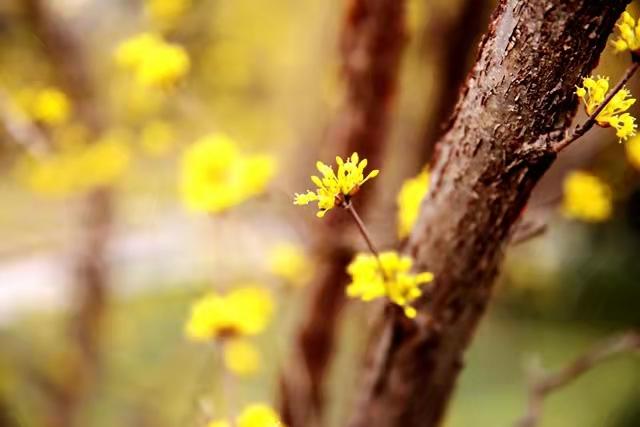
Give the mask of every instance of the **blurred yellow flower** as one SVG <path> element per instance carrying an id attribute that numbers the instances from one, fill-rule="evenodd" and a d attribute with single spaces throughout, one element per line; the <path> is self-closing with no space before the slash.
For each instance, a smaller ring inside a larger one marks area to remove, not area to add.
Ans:
<path id="1" fill-rule="evenodd" d="M 618 29 L 617 39 L 616 37 L 611 42 L 617 52 L 631 51 L 637 53 L 640 49 L 640 26 L 636 20 L 634 19 L 632 15 L 625 11 L 616 25 Z"/>
<path id="2" fill-rule="evenodd" d="M 166 42 L 160 35 L 149 33 L 143 33 L 122 42 L 115 51 L 115 60 L 118 65 L 133 72 L 139 84 L 151 87 L 165 87 L 173 85 L 182 79 L 190 69 L 190 60 L 188 54 L 182 46 Z"/>
<path id="3" fill-rule="evenodd" d="M 283 279 L 289 284 L 295 286 L 302 286 L 306 284 L 313 273 L 313 266 L 303 247 L 290 243 L 280 243 L 273 247 L 270 252 L 268 258 L 268 264 L 270 272 L 276 276 Z"/>
<path id="4" fill-rule="evenodd" d="M 187 10 L 191 7 L 191 0 L 146 0 L 145 5 L 145 11 L 153 22 L 163 28 L 171 28 L 175 26 L 179 18 L 183 16 Z"/>
<path id="5" fill-rule="evenodd" d="M 271 294 L 264 288 L 248 286 L 231 291 L 225 295 L 211 293 L 196 301 L 192 307 L 190 316 L 186 324 L 185 331 L 187 337 L 194 341 L 207 341 L 217 338 L 222 338 L 238 336 L 256 335 L 264 330 L 272 315 L 274 305 Z"/>
<path id="6" fill-rule="evenodd" d="M 352 298 L 359 298 L 364 301 L 371 301 L 385 296 L 392 302 L 403 308 L 406 316 L 410 318 L 416 318 L 417 310 L 410 305 L 422 295 L 421 286 L 432 281 L 434 277 L 432 273 L 426 272 L 415 274 L 411 273 L 413 262 L 410 257 L 401 255 L 394 251 L 382 252 L 378 260 L 373 254 L 358 254 L 346 269 L 352 280 L 346 289 L 347 295 Z"/>
<path id="7" fill-rule="evenodd" d="M 635 136 L 629 141 L 625 144 L 626 154 L 628 160 L 636 169 L 640 169 L 640 136 Z"/>
<path id="8" fill-rule="evenodd" d="M 217 213 L 237 205 L 263 192 L 265 188 L 275 171 L 275 162 L 273 158 L 265 155 L 245 156 L 240 152 L 235 142 L 223 134 L 213 134 L 200 139 L 190 146 L 184 153 L 182 161 L 182 175 L 181 182 L 183 197 L 188 208 L 194 211 L 209 212 Z"/>
<path id="9" fill-rule="evenodd" d="M 258 349 L 251 343 L 244 339 L 235 339 L 225 342 L 223 352 L 224 365 L 229 371 L 239 376 L 251 376 L 259 371 L 261 364 L 261 358 Z"/>
<path id="10" fill-rule="evenodd" d="M 210 421 L 207 425 L 207 427 L 232 427 L 230 423 L 226 420 L 222 419 L 218 420 L 214 420 Z"/>
<path id="11" fill-rule="evenodd" d="M 353 153 L 351 157 L 344 161 L 341 157 L 337 156 L 336 161 L 338 165 L 338 170 L 337 174 L 333 171 L 332 167 L 318 161 L 316 167 L 322 175 L 322 179 L 316 176 L 311 177 L 312 182 L 317 186 L 316 192 L 308 191 L 304 194 L 295 194 L 294 204 L 299 205 L 306 205 L 312 202 L 317 202 L 319 210 L 316 216 L 323 217 L 327 211 L 344 203 L 348 203 L 350 199 L 360 188 L 366 181 L 377 176 L 380 170 L 373 170 L 364 178 L 364 170 L 367 165 L 367 158 L 360 161 L 357 153 Z"/>
<path id="12" fill-rule="evenodd" d="M 637 101 L 632 96 L 630 91 L 624 88 L 617 92 L 598 115 L 596 119 L 597 124 L 602 127 L 614 127 L 619 140 L 625 140 L 629 137 L 635 135 L 635 129 L 638 127 L 635 123 L 635 118 L 628 113 L 624 113 Z M 598 76 L 596 77 L 591 76 L 583 78 L 583 86 L 577 87 L 575 94 L 581 99 L 585 106 L 586 113 L 591 116 L 604 100 L 609 89 L 609 78 Z"/>
<path id="13" fill-rule="evenodd" d="M 397 197 L 398 213 L 398 234 L 400 239 L 406 238 L 410 233 L 417 220 L 420 208 L 420 204 L 428 192 L 430 176 L 430 172 L 426 169 L 414 177 L 406 180 L 403 184 Z"/>
<path id="14" fill-rule="evenodd" d="M 129 146 L 116 135 L 107 135 L 94 143 L 64 146 L 52 154 L 36 158 L 28 157 L 18 164 L 18 177 L 33 191 L 48 196 L 60 197 L 72 195 L 98 187 L 112 184 L 125 172 L 129 164 L 131 156 Z"/>
<path id="15" fill-rule="evenodd" d="M 268 405 L 261 403 L 255 403 L 247 406 L 236 419 L 236 427 L 282 427 L 283 425 L 276 411 Z"/>
<path id="16" fill-rule="evenodd" d="M 140 143 L 145 153 L 154 156 L 161 156 L 166 154 L 171 151 L 176 137 L 172 125 L 166 121 L 158 120 L 152 120 L 144 126 L 140 139 Z"/>
<path id="17" fill-rule="evenodd" d="M 54 87 L 37 88 L 29 87 L 19 91 L 16 97 L 19 106 L 30 119 L 52 126 L 64 124 L 69 118 L 72 110 L 71 102 L 65 93 Z"/>
<path id="18" fill-rule="evenodd" d="M 613 208 L 612 203 L 612 193 L 610 187 L 599 178 L 589 173 L 581 171 L 573 171 L 565 178 L 564 185 L 564 195 L 562 205 L 562 212 L 566 217 L 581 220 L 588 222 L 600 222 L 606 220 L 611 216 Z"/>

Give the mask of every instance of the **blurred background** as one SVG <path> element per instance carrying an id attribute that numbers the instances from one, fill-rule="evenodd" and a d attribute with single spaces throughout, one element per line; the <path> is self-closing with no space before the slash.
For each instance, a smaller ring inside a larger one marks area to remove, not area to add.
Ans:
<path id="1" fill-rule="evenodd" d="M 315 271 L 323 268 L 322 252 L 313 236 L 321 221 L 311 209 L 292 206 L 293 194 L 309 188 L 316 159 L 331 163 L 336 151 L 329 142 L 349 100 L 340 40 L 348 2 L 312 0 L 1 0 L 0 9 L 0 426 L 61 426 L 73 419 L 78 426 L 200 426 L 222 409 L 256 401 L 275 402 L 279 372 L 286 363 Z M 492 306 L 470 351 L 446 427 L 511 425 L 524 411 L 528 370 L 534 364 L 557 369 L 609 333 L 640 326 L 640 198 L 638 143 L 618 144 L 614 131 L 597 128 L 564 152 L 536 190 L 524 217 L 547 227 L 538 237 L 509 248 Z M 381 156 L 371 166 L 380 170 L 365 217 L 380 248 L 397 246 L 396 196 L 404 181 L 418 174 L 427 161 L 458 95 L 458 87 L 471 66 L 494 4 L 489 0 L 407 0 L 406 39 Z M 269 324 L 251 340 L 259 354 L 255 369 L 226 378 L 217 346 L 192 340 L 184 333 L 194 302 L 211 290 L 221 292 L 249 285 L 269 290 L 274 308 Z M 640 360 L 635 356 L 618 358 L 590 373 L 548 400 L 542 426 L 629 427 L 640 426 Z M 265 176 L 239 200 L 216 199 L 203 203 L 189 171 L 200 167 L 193 148 L 209 140 L 232 142 L 231 159 L 241 156 L 265 159 Z M 368 304 L 353 301 L 343 313 L 327 389 L 327 426 L 342 426 L 350 410 L 367 337 Z M 605 187 L 606 214 L 586 217 L 567 211 L 567 177 L 578 170 L 590 173 Z M 607 48 L 595 74 L 620 76 L 629 60 Z M 638 76 L 628 84 L 633 93 L 640 93 Z M 349 234 L 350 243 L 363 250 L 359 236 Z M 330 212 L 339 221 L 348 219 L 342 211 Z"/>

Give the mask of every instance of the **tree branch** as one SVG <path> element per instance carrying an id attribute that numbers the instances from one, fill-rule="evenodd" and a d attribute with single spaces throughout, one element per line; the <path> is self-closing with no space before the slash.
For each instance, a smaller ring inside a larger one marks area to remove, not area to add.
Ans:
<path id="1" fill-rule="evenodd" d="M 629 1 L 622 0 L 501 0 L 494 14 L 489 30 L 482 43 L 479 56 L 455 110 L 451 127 L 439 142 L 432 172 L 430 190 L 422 205 L 418 221 L 409 239 L 407 250 L 415 258 L 415 271 L 432 271 L 435 277 L 432 293 L 418 307 L 425 315 L 421 324 L 404 324 L 397 318 L 385 315 L 382 327 L 395 331 L 395 339 L 381 341 L 376 345 L 386 353 L 384 372 L 369 370 L 364 373 L 365 384 L 371 384 L 370 378 L 380 378 L 376 387 L 363 387 L 349 427 L 435 427 L 441 423 L 463 364 L 464 354 L 491 299 L 493 284 L 514 226 L 519 219 L 533 188 L 555 159 L 556 153 L 552 145 L 570 125 L 577 106 L 574 91 L 579 79 L 594 68 L 616 21 Z"/>
<path id="2" fill-rule="evenodd" d="M 347 156 L 356 151 L 371 164 L 380 167 L 398 79 L 402 52 L 406 42 L 405 25 L 405 0 L 349 0 L 340 40 L 343 76 L 346 82 L 346 100 L 329 133 L 327 147 L 332 156 L 338 155 Z M 348 280 L 345 270 L 353 255 L 353 251 L 343 249 L 342 236 L 348 235 L 353 224 L 338 212 L 334 212 L 318 224 L 317 246 L 323 248 L 321 263 L 325 268 L 316 276 L 308 291 L 307 307 L 295 335 L 295 352 L 281 373 L 280 408 L 284 423 L 290 427 L 311 427 L 320 421 L 324 405 L 324 383 L 334 349 L 340 316 L 346 300 L 345 287 Z M 365 215 L 376 185 L 373 181 L 359 192 L 355 202 L 360 213 Z"/>
<path id="3" fill-rule="evenodd" d="M 541 418 L 544 400 L 550 394 L 568 385 L 590 370 L 602 363 L 622 354 L 634 351 L 640 351 L 640 332 L 633 331 L 614 337 L 595 345 L 585 353 L 566 366 L 556 372 L 547 374 L 538 379 L 534 378 L 530 386 L 528 402 L 526 415 L 513 425 L 515 427 L 535 427 Z"/>

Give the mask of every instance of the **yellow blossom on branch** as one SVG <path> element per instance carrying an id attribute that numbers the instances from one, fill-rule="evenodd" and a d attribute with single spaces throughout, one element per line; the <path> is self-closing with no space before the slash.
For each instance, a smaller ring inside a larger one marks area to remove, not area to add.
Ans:
<path id="1" fill-rule="evenodd" d="M 185 327 L 186 336 L 194 341 L 208 341 L 219 338 L 255 335 L 263 331 L 271 318 L 273 311 L 273 302 L 271 294 L 263 288 L 249 286 L 230 291 L 225 295 L 214 293 L 207 294 L 197 301 L 192 307 L 190 316 Z"/>
<path id="2" fill-rule="evenodd" d="M 183 198 L 188 208 L 194 211 L 217 213 L 237 205 L 263 192 L 275 171 L 275 161 L 269 156 L 264 155 L 246 156 L 240 152 L 235 142 L 223 134 L 213 134 L 200 139 L 190 146 L 184 153 L 182 160 L 182 172 L 181 182 Z"/>
<path id="3" fill-rule="evenodd" d="M 38 122 L 51 126 L 60 125 L 68 121 L 72 111 L 71 102 L 66 94 L 57 88 L 53 87 L 35 88 L 30 87 L 20 90 L 16 96 L 17 103 L 21 110 L 32 120 Z"/>
<path id="4" fill-rule="evenodd" d="M 255 403 L 247 406 L 236 419 L 236 427 L 283 427 L 283 423 L 275 410 L 268 405 L 261 403 Z"/>
<path id="5" fill-rule="evenodd" d="M 628 51 L 636 53 L 640 50 L 640 24 L 634 19 L 632 15 L 625 11 L 616 25 L 618 31 L 617 38 L 612 39 L 612 44 L 617 52 L 621 52 Z"/>
<path id="6" fill-rule="evenodd" d="M 211 421 L 207 425 L 207 427 L 285 427 L 276 411 L 269 405 L 262 403 L 253 403 L 244 408 L 233 424 L 227 420 L 223 419 Z"/>
<path id="7" fill-rule="evenodd" d="M 131 70 L 140 84 L 144 86 L 157 87 L 165 87 L 173 85 L 183 78 L 190 69 L 190 60 L 188 54 L 182 46 L 167 42 L 160 35 L 149 33 L 144 33 L 126 40 L 119 45 L 115 53 L 116 63 L 123 68 Z"/>
<path id="8" fill-rule="evenodd" d="M 636 101 L 632 96 L 630 91 L 625 88 L 621 88 L 613 97 L 596 117 L 596 123 L 602 127 L 614 127 L 619 140 L 625 140 L 629 137 L 635 135 L 637 126 L 635 123 L 635 118 L 626 112 Z M 583 78 L 583 86 L 578 86 L 575 93 L 581 99 L 585 106 L 585 110 L 588 115 L 592 115 L 595 112 L 605 99 L 609 90 L 609 78 L 598 76 L 596 77 L 590 76 Z"/>
<path id="9" fill-rule="evenodd" d="M 380 253 L 379 258 L 372 254 L 358 254 L 348 267 L 347 271 L 352 281 L 346 289 L 347 295 L 352 298 L 359 298 L 364 301 L 371 301 L 379 298 L 386 297 L 393 303 L 403 308 L 407 317 L 416 318 L 417 310 L 410 305 L 422 295 L 422 285 L 431 282 L 434 277 L 432 273 L 426 272 L 415 274 L 411 272 L 413 261 L 410 257 L 401 255 L 394 251 Z"/>
<path id="10" fill-rule="evenodd" d="M 564 193 L 562 205 L 562 212 L 566 217 L 581 220 L 588 222 L 600 222 L 606 220 L 611 216 L 613 208 L 612 201 L 612 193 L 610 187 L 599 178 L 589 173 L 581 171 L 573 171 L 565 178 L 564 185 Z"/>
<path id="11" fill-rule="evenodd" d="M 223 358 L 225 367 L 231 372 L 239 376 L 250 376 L 259 371 L 261 362 L 259 350 L 251 343 L 244 339 L 237 338 L 224 343 Z"/>
<path id="12" fill-rule="evenodd" d="M 406 180 L 403 184 L 397 197 L 398 215 L 398 234 L 401 239 L 406 238 L 410 233 L 417 220 L 421 203 L 428 191 L 430 175 L 429 171 L 426 169 L 414 177 Z"/>
<path id="13" fill-rule="evenodd" d="M 317 202 L 319 210 L 316 216 L 323 217 L 327 211 L 335 207 L 349 202 L 350 198 L 355 194 L 366 181 L 377 176 L 380 170 L 373 170 L 365 178 L 364 170 L 367 165 L 367 158 L 360 161 L 357 153 L 353 153 L 345 162 L 340 156 L 336 157 L 336 161 L 338 165 L 338 170 L 336 174 L 331 167 L 319 161 L 315 164 L 318 170 L 322 175 L 322 178 L 315 176 L 311 177 L 312 182 L 318 187 L 315 192 L 309 191 L 303 194 L 295 194 L 294 204 L 299 205 L 306 205 L 312 202 Z"/>
<path id="14" fill-rule="evenodd" d="M 281 278 L 291 285 L 296 286 L 302 286 L 308 281 L 313 272 L 313 265 L 306 254 L 303 247 L 290 243 L 280 243 L 273 247 L 270 252 L 268 258 L 268 265 L 270 272 L 276 276 Z"/>

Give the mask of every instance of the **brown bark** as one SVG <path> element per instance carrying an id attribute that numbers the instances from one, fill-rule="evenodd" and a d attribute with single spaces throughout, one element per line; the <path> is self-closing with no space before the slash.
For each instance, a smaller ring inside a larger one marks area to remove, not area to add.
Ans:
<path id="1" fill-rule="evenodd" d="M 68 379 L 56 395 L 54 409 L 49 425 L 53 427 L 72 426 L 76 424 L 75 415 L 95 383 L 99 368 L 100 344 L 101 331 L 106 309 L 107 289 L 106 250 L 113 220 L 113 210 L 112 191 L 107 188 L 98 188 L 83 195 L 80 220 L 81 231 L 74 268 L 74 288 L 76 309 L 70 327 L 72 347 Z M 58 82 L 72 100 L 76 117 L 91 133 L 96 139 L 105 128 L 105 119 L 97 101 L 94 87 L 86 60 L 76 36 L 48 10 L 46 2 L 39 0 L 25 0 L 26 11 L 36 35 L 43 45 L 43 51 L 53 66 Z"/>
<path id="2" fill-rule="evenodd" d="M 406 41 L 405 26 L 405 0 L 350 0 L 341 35 L 342 70 L 346 85 L 346 101 L 327 140 L 331 151 L 331 158 L 337 154 L 345 156 L 355 152 L 368 159 L 372 169 L 380 166 L 400 65 L 402 51 Z M 326 268 L 315 278 L 309 289 L 308 304 L 295 337 L 295 353 L 282 372 L 279 407 L 285 424 L 290 427 L 308 427 L 320 422 L 324 401 L 323 384 L 335 346 L 337 327 L 345 301 L 344 288 L 347 282 L 346 267 L 353 255 L 352 250 L 345 248 L 342 238 L 353 225 L 344 213 L 336 210 L 319 223 L 317 247 L 322 248 L 321 259 Z M 354 202 L 360 212 L 365 212 L 375 181 L 360 192 Z"/>
<path id="3" fill-rule="evenodd" d="M 409 322 L 396 314 L 386 315 L 384 327 L 390 337 L 378 342 L 375 353 L 378 361 L 371 367 L 355 413 L 349 425 L 353 427 L 433 427 L 441 422 L 463 364 L 463 355 L 490 300 L 494 280 L 512 229 L 527 201 L 534 186 L 555 159 L 552 144 L 561 139 L 576 111 L 575 85 L 594 68 L 617 19 L 628 0 L 502 0 L 494 14 L 490 28 L 482 43 L 479 56 L 456 108 L 450 128 L 440 141 L 434 165 L 430 192 L 423 202 L 419 220 L 409 240 L 408 250 L 415 257 L 417 270 L 434 272 L 436 279 L 428 300 L 420 303 L 421 315 L 417 322 Z"/>
<path id="4" fill-rule="evenodd" d="M 427 164 L 431 158 L 436 142 L 443 135 L 443 130 L 453 111 L 465 78 L 471 66 L 471 59 L 486 23 L 490 8 L 489 0 L 461 0 L 458 11 L 451 18 L 443 19 L 436 6 L 430 6 L 427 11 L 429 18 L 422 40 L 422 49 L 426 55 L 433 56 L 435 60 L 436 73 L 435 78 L 437 83 L 433 90 L 434 103 L 424 121 L 425 125 L 420 138 L 422 142 L 420 160 L 420 166 Z M 451 7 L 451 3 L 445 2 L 447 7 Z"/>

